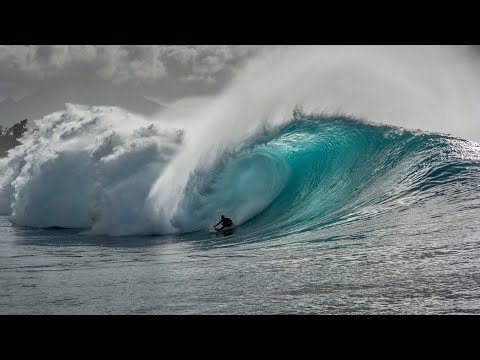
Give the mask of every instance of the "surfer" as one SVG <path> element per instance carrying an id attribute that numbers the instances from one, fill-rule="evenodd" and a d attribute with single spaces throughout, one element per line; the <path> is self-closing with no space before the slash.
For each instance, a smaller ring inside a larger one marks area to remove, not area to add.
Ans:
<path id="1" fill-rule="evenodd" d="M 223 229 L 223 228 L 231 226 L 233 223 L 231 219 L 224 217 L 224 215 L 221 215 L 221 220 L 213 227 L 218 231 Z M 224 225 L 220 228 L 217 228 L 218 224 L 219 225 L 221 224 Z"/>

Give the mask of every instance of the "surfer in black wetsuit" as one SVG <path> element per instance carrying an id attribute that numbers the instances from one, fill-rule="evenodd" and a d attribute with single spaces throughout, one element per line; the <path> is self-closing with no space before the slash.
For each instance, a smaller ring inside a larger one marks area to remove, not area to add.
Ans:
<path id="1" fill-rule="evenodd" d="M 224 215 L 221 215 L 221 220 L 213 227 L 218 231 L 223 229 L 223 228 L 231 226 L 233 223 L 231 219 L 224 217 Z M 221 224 L 224 225 L 220 228 L 215 228 Z"/>

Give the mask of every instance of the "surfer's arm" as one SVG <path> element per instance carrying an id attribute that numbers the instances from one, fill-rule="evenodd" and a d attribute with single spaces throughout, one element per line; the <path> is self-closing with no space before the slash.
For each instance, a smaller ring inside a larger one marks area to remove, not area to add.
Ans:
<path id="1" fill-rule="evenodd" d="M 222 220 L 221 220 L 215 225 L 213 226 L 215 227 L 222 223 Z"/>

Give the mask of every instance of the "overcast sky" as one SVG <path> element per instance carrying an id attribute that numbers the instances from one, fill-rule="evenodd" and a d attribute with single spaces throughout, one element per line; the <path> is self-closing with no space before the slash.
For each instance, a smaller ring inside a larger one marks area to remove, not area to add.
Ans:
<path id="1" fill-rule="evenodd" d="M 115 45 L 98 46 L 84 45 L 60 45 L 46 46 L 0 45 L 0 125 L 9 126 L 26 118 L 32 120 L 65 108 L 66 102 L 90 105 L 117 105 L 131 111 L 150 115 L 161 109 L 163 105 L 184 97 L 208 95 L 219 93 L 244 66 L 248 60 L 264 52 L 271 52 L 272 46 L 220 45 L 191 46 Z M 446 66 L 444 74 L 448 75 L 459 66 L 460 62 L 453 62 Z M 479 128 L 476 124 L 469 124 L 460 135 L 465 136 L 470 130 Z M 438 58 L 432 58 L 431 62 L 436 63 Z M 451 86 L 447 88 L 455 92 Z"/>
<path id="2" fill-rule="evenodd" d="M 70 102 L 92 105 L 119 105 L 136 112 L 152 113 L 157 106 L 154 102 L 162 103 L 183 97 L 216 93 L 223 88 L 245 61 L 267 47 L 261 46 L 168 46 L 114 45 L 102 46 L 80 45 L 26 46 L 9 45 L 0 47 L 0 101 L 9 97 L 23 105 L 8 104 L 0 105 L 0 125 L 8 125 L 29 117 L 42 116 L 50 112 L 63 108 L 63 103 Z"/>

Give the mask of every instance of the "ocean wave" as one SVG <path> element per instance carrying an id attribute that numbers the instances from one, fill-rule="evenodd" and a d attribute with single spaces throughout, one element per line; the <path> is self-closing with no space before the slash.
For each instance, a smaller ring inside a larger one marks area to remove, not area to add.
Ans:
<path id="1" fill-rule="evenodd" d="M 476 143 L 441 134 L 412 131 L 392 126 L 376 125 L 343 115 L 306 114 L 297 108 L 289 121 L 257 132 L 211 156 L 209 162 L 203 160 L 214 148 L 209 148 L 186 168 L 177 159 L 185 148 L 186 130 L 165 128 L 155 123 L 128 113 L 118 108 L 106 107 L 83 108 L 70 105 L 67 110 L 50 115 L 38 121 L 19 146 L 0 162 L 0 212 L 10 215 L 15 224 L 37 227 L 82 228 L 88 233 L 114 235 L 184 233 L 205 229 L 224 214 L 252 233 L 275 236 L 312 231 L 322 227 L 388 214 L 394 219 L 395 213 L 409 207 L 458 201 L 460 195 L 477 202 L 480 174 L 480 147 Z M 177 184 L 182 184 L 176 191 L 172 191 Z M 172 203 L 165 207 L 166 198 Z"/>

